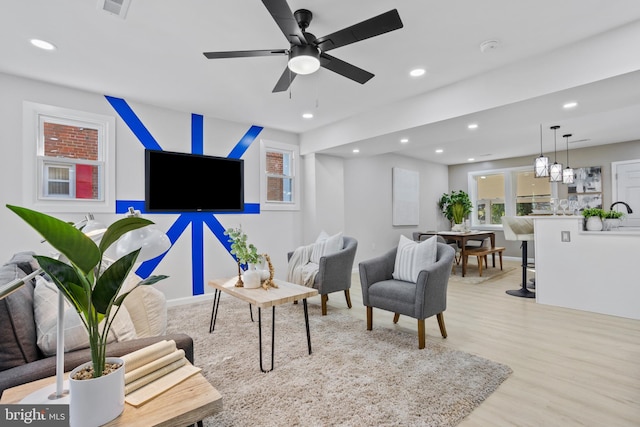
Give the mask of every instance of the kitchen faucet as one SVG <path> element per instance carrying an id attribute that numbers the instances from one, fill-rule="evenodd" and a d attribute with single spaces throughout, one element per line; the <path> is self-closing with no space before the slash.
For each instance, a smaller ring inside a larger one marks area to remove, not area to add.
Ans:
<path id="1" fill-rule="evenodd" d="M 610 210 L 613 210 L 613 207 L 618 204 L 622 204 L 626 207 L 627 211 L 628 215 L 629 214 L 633 213 L 633 211 L 627 203 L 620 201 L 616 201 L 618 202 L 614 202 L 610 207 Z"/>

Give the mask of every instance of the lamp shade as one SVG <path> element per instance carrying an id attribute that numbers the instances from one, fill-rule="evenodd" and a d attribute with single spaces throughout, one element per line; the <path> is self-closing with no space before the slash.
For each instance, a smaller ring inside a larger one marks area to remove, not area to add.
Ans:
<path id="1" fill-rule="evenodd" d="M 574 173 L 573 169 L 567 166 L 563 171 L 563 177 L 562 182 L 565 184 L 573 184 L 574 182 Z"/>
<path id="2" fill-rule="evenodd" d="M 534 166 L 535 178 L 545 177 L 549 177 L 549 161 L 548 157 L 541 155 L 535 159 Z"/>
<path id="3" fill-rule="evenodd" d="M 569 144 L 568 138 L 572 136 L 572 134 L 566 134 L 562 136 L 565 137 L 567 145 L 566 144 L 567 150 L 567 167 L 563 170 L 563 174 L 562 181 L 565 184 L 573 184 L 574 182 L 574 173 L 573 169 L 569 166 L 569 155 L 568 142 Z"/>
<path id="4" fill-rule="evenodd" d="M 146 261 L 157 257 L 167 251 L 171 246 L 171 242 L 165 233 L 152 226 L 147 226 L 129 232 L 123 235 L 115 245 L 115 258 L 117 259 L 138 249 L 141 249 L 137 261 Z"/>
<path id="5" fill-rule="evenodd" d="M 310 45 L 293 45 L 289 55 L 288 68 L 295 73 L 303 75 L 310 74 L 316 71 L 320 68 L 319 53 L 318 49 L 314 46 Z"/>
<path id="6" fill-rule="evenodd" d="M 91 216 L 87 221 L 86 225 L 82 229 L 83 233 L 95 241 L 100 239 L 107 229 L 107 226 L 100 222 L 96 220 Z"/>
<path id="7" fill-rule="evenodd" d="M 551 182 L 561 182 L 563 179 L 563 165 L 559 163 L 555 162 L 549 168 L 549 177 Z"/>

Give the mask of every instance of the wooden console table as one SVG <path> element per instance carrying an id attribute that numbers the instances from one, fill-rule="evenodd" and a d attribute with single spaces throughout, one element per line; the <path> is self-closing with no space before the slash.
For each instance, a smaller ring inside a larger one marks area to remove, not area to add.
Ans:
<path id="1" fill-rule="evenodd" d="M 112 427 L 116 426 L 137 427 L 143 427 L 158 426 L 167 427 L 186 426 L 198 423 L 205 418 L 221 411 L 223 406 L 221 394 L 213 387 L 200 372 L 183 381 L 137 408 L 126 403 L 123 413 L 115 419 L 103 426 Z M 14 387 L 4 391 L 0 400 L 1 404 L 18 404 L 26 396 L 39 389 L 55 382 L 55 376 Z"/>

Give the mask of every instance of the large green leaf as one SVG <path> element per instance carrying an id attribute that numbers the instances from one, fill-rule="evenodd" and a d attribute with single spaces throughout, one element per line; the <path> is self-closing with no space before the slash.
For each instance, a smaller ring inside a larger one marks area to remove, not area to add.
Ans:
<path id="1" fill-rule="evenodd" d="M 48 243 L 65 256 L 82 271 L 86 273 L 92 270 L 102 258 L 101 252 L 95 243 L 72 225 L 49 215 L 18 206 L 5 205 L 11 210 L 19 216 L 40 234 Z"/>
<path id="2" fill-rule="evenodd" d="M 119 239 L 124 233 L 153 224 L 153 222 L 143 218 L 133 216 L 121 219 L 111 224 L 103 236 L 100 242 L 100 249 L 101 253 L 104 253 L 108 247 Z"/>
<path id="3" fill-rule="evenodd" d="M 89 308 L 89 301 L 82 283 L 82 279 L 78 275 L 75 269 L 68 264 L 52 258 L 44 256 L 34 255 L 40 266 L 50 277 L 54 283 L 67 299 L 76 309 L 77 311 L 88 312 Z"/>
<path id="4" fill-rule="evenodd" d="M 120 258 L 107 268 L 98 279 L 93 291 L 92 300 L 94 307 L 98 313 L 105 314 L 126 278 L 133 266 L 136 260 L 140 250 L 136 250 Z"/>

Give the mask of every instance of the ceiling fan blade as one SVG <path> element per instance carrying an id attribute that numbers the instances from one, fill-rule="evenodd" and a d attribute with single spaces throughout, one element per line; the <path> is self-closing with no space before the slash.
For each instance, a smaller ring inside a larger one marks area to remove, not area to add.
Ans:
<path id="1" fill-rule="evenodd" d="M 286 0 L 261 0 L 289 42 L 295 45 L 304 45 L 308 44 L 305 37 L 296 20 Z"/>
<path id="2" fill-rule="evenodd" d="M 297 74 L 292 71 L 287 67 L 286 67 L 278 81 L 275 86 L 272 92 L 274 93 L 279 92 L 283 92 L 287 90 L 297 75 Z"/>
<path id="3" fill-rule="evenodd" d="M 397 8 L 331 34 L 323 37 L 317 38 L 314 43 L 322 51 L 327 51 L 369 38 L 402 28 L 403 24 L 398 13 Z"/>
<path id="4" fill-rule="evenodd" d="M 327 54 L 323 52 L 320 56 L 320 60 L 321 66 L 336 73 L 362 84 L 364 84 L 374 76 L 374 74 Z"/>
<path id="5" fill-rule="evenodd" d="M 282 49 L 276 49 L 272 50 L 261 50 L 239 51 L 210 52 L 204 52 L 203 55 L 209 59 L 230 58 L 251 57 L 265 56 L 282 55 L 288 55 L 288 50 Z"/>

